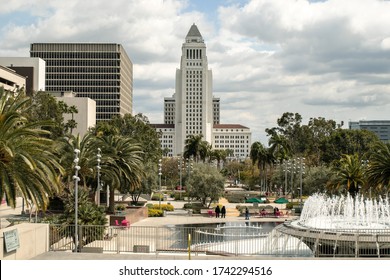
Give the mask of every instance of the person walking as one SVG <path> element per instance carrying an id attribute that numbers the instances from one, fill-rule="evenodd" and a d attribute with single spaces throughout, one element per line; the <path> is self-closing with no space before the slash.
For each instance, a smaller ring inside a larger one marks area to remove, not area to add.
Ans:
<path id="1" fill-rule="evenodd" d="M 226 209 L 224 205 L 221 210 L 221 218 L 225 218 L 226 216 Z"/>
<path id="2" fill-rule="evenodd" d="M 218 204 L 215 210 L 216 219 L 217 218 L 221 217 L 220 216 L 220 213 L 221 211 L 219 206 Z"/>
<path id="3" fill-rule="evenodd" d="M 245 209 L 245 220 L 249 220 L 249 210 L 247 206 Z"/>

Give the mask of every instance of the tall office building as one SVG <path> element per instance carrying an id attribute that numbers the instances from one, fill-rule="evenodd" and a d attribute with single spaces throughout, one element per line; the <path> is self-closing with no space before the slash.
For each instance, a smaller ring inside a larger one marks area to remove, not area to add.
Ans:
<path id="1" fill-rule="evenodd" d="M 208 63 L 206 53 L 206 46 L 197 26 L 193 24 L 188 33 L 182 46 L 182 51 L 180 69 L 176 69 L 175 118 L 176 144 L 176 153 L 179 154 L 183 152 L 185 139 L 190 135 L 197 135 L 202 134 L 204 138 L 207 142 L 211 143 L 212 139 L 213 115 L 212 76 L 212 71 L 208 69 Z"/>
<path id="2" fill-rule="evenodd" d="M 380 140 L 386 142 L 390 141 L 390 120 L 362 120 L 358 121 L 350 121 L 349 124 L 349 129 L 363 130 L 367 130 L 372 132 L 376 134 Z"/>
<path id="3" fill-rule="evenodd" d="M 125 50 L 120 44 L 110 43 L 32 43 L 30 49 L 30 56 L 42 58 L 46 63 L 46 91 L 51 92 L 67 92 L 72 91 L 76 93 L 76 97 L 87 97 L 96 101 L 96 121 L 110 120 L 113 115 L 121 115 L 132 112 L 133 76 L 133 68 L 132 63 Z"/>
<path id="4" fill-rule="evenodd" d="M 235 158 L 245 158 L 249 156 L 251 141 L 251 133 L 249 128 L 238 124 L 220 124 L 220 98 L 213 97 L 212 86 L 212 72 L 208 67 L 208 63 L 206 53 L 206 46 L 200 32 L 194 23 L 188 33 L 182 46 L 182 52 L 180 65 L 180 69 L 176 69 L 176 91 L 172 97 L 164 98 L 164 124 L 152 124 L 161 135 L 160 141 L 162 149 L 168 151 L 167 156 L 173 156 L 182 155 L 184 151 L 185 141 L 190 135 L 198 135 L 202 134 L 204 140 L 211 144 L 214 149 L 227 149 L 232 150 Z"/>

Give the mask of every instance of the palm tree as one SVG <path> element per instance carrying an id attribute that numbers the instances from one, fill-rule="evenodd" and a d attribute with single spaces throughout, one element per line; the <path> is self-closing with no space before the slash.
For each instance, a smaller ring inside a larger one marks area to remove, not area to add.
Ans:
<path id="1" fill-rule="evenodd" d="M 78 165 L 81 167 L 78 174 L 80 178 L 80 184 L 84 187 L 91 187 L 90 180 L 94 181 L 94 178 L 96 178 L 96 174 L 95 172 L 97 164 L 97 147 L 95 150 L 92 144 L 95 139 L 94 135 L 90 133 L 86 133 L 83 138 L 80 138 L 80 135 L 75 136 L 71 135 L 58 140 L 56 146 L 56 151 L 60 157 L 60 162 L 65 169 L 65 173 L 63 179 L 68 187 L 69 188 L 72 181 L 72 177 L 74 174 L 74 166 L 75 168 L 74 159 L 74 152 L 76 148 L 80 151 L 79 156 L 79 160 Z"/>
<path id="2" fill-rule="evenodd" d="M 269 140 L 270 151 L 273 155 L 275 159 L 279 161 L 280 163 L 284 163 L 282 162 L 287 159 L 290 154 L 291 150 L 291 148 L 286 138 L 286 137 L 283 136 L 276 133 L 274 133 Z"/>
<path id="3" fill-rule="evenodd" d="M 354 198 L 359 191 L 359 186 L 364 186 L 365 182 L 363 168 L 360 160 L 358 154 L 352 155 L 343 155 L 341 159 L 333 165 L 332 170 L 336 175 L 334 179 L 329 182 L 328 187 L 333 189 L 338 190 L 345 188 L 348 193 Z"/>
<path id="4" fill-rule="evenodd" d="M 377 142 L 373 147 L 373 151 L 370 156 L 369 161 L 367 172 L 367 176 L 368 186 L 373 188 L 380 192 L 388 192 L 390 185 L 390 143 Z"/>
<path id="5" fill-rule="evenodd" d="M 29 99 L 21 92 L 15 97 L 13 93 L 3 92 L 0 97 L 0 195 L 2 198 L 5 194 L 8 204 L 12 207 L 16 207 L 16 195 L 21 195 L 25 200 L 30 201 L 40 209 L 46 209 L 50 196 L 61 189 L 60 175 L 64 171 L 53 152 L 53 141 L 46 137 L 51 133 L 40 128 L 44 126 L 47 127 L 53 124 L 52 122 L 28 122 L 23 113 L 28 109 L 27 106 Z"/>
<path id="6" fill-rule="evenodd" d="M 114 212 L 114 195 L 116 189 L 121 190 L 123 192 L 128 192 L 141 186 L 141 180 L 145 175 L 143 170 L 142 155 L 143 153 L 141 147 L 130 138 L 115 135 L 113 136 L 105 136 L 96 138 L 96 141 L 93 146 L 100 147 L 102 151 L 101 172 L 102 180 L 109 185 L 110 189 L 109 212 Z"/>
<path id="7" fill-rule="evenodd" d="M 200 159 L 204 162 L 206 162 L 206 159 L 211 157 L 212 146 L 206 141 L 202 141 L 200 144 L 199 151 L 199 155 Z"/>
<path id="8" fill-rule="evenodd" d="M 200 153 L 202 142 L 203 135 L 201 134 L 197 135 L 189 135 L 189 136 L 185 141 L 184 157 L 186 158 L 190 158 L 192 155 L 197 163 L 200 158 Z"/>

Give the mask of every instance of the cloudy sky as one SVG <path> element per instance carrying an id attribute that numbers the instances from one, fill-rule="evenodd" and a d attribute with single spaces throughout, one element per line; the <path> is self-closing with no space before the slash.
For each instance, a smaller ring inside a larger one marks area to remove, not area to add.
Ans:
<path id="1" fill-rule="evenodd" d="M 323 117 L 344 123 L 346 129 L 348 121 L 390 119 L 390 1 L 380 0 L 215 0 L 65 0 L 0 0 L 0 56 L 29 56 L 29 43 L 48 42 L 115 42 L 123 45 L 134 64 L 134 113 L 142 112 L 154 123 L 163 123 L 163 98 L 173 96 L 175 84 L 175 70 L 179 67 L 182 43 L 191 25 L 196 23 L 206 43 L 209 66 L 213 72 L 213 84 L 214 96 L 221 98 L 221 123 L 237 123 L 250 127 L 252 131 L 252 141 L 268 142 L 264 129 L 276 126 L 276 120 L 285 112 L 301 113 L 305 125 L 310 117 Z"/>

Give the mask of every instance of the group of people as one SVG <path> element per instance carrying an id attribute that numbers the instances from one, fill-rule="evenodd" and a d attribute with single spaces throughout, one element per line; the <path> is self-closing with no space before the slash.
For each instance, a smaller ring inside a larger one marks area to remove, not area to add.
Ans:
<path id="1" fill-rule="evenodd" d="M 223 207 L 221 209 L 219 206 L 218 204 L 215 210 L 215 214 L 216 218 L 225 218 L 226 216 L 226 210 L 225 206 L 221 206 Z"/>

